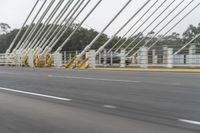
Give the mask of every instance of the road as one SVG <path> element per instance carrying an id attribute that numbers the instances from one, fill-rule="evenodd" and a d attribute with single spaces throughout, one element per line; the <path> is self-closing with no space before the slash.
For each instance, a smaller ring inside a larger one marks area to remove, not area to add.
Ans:
<path id="1" fill-rule="evenodd" d="M 83 71 L 59 69 L 38 69 L 28 68 L 6 67 L 0 67 L 0 132 L 3 133 L 200 133 L 200 74 L 190 73 L 170 73 L 118 71 L 101 71 L 89 70 Z"/>

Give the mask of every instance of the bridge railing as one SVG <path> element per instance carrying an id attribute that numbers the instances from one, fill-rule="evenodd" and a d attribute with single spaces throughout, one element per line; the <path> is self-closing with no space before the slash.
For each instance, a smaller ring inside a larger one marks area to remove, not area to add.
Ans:
<path id="1" fill-rule="evenodd" d="M 95 60 L 95 66 L 98 67 L 146 67 L 144 68 L 151 67 L 161 67 L 170 68 L 179 67 L 190 68 L 199 67 L 200 69 L 200 46 L 191 44 L 191 45 L 187 47 L 177 54 L 175 54 L 178 49 L 180 49 L 179 47 L 169 46 L 171 45 L 166 46 L 162 46 L 151 48 L 153 49 L 148 50 L 148 48 L 138 48 L 139 50 L 134 56 L 126 55 L 126 51 L 125 50 L 125 54 L 121 53 L 108 52 L 105 50 L 99 54 L 94 58 Z M 79 51 L 64 51 L 63 53 L 62 51 L 63 59 L 63 65 L 65 65 L 72 60 L 72 58 L 76 55 L 78 55 Z"/>
<path id="2" fill-rule="evenodd" d="M 73 58 L 74 57 L 81 53 L 81 51 L 80 50 L 77 50 L 73 51 L 63 51 L 61 52 L 62 56 L 62 62 L 63 66 L 67 65 Z"/>
<path id="3" fill-rule="evenodd" d="M 195 45 L 195 46 L 191 44 L 191 45 L 181 51 L 180 53 L 176 54 L 175 53 L 179 48 L 180 47 L 169 46 L 161 47 L 157 47 L 149 50 L 144 48 L 139 48 L 139 49 L 138 53 L 133 56 L 127 56 L 125 59 L 125 65 L 128 67 L 166 67 L 170 68 L 177 67 L 185 67 L 189 68 L 200 67 L 200 47 L 199 45 Z M 105 63 L 105 62 L 109 62 L 110 65 L 109 66 L 116 66 L 116 64 L 117 62 L 119 67 L 120 59 L 122 57 L 111 54 L 109 54 L 106 59 L 104 56 L 104 65 Z M 105 65 L 103 66 L 108 66 L 108 65 L 109 64 Z"/>
<path id="4" fill-rule="evenodd" d="M 15 61 L 15 57 L 11 55 L 1 54 L 0 55 L 0 65 L 7 65 L 12 66 L 16 65 Z"/>

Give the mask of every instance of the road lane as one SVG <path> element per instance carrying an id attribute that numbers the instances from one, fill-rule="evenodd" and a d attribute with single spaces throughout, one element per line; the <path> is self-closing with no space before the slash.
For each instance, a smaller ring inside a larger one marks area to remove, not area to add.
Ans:
<path id="1" fill-rule="evenodd" d="M 5 87 L 25 91 L 66 98 L 73 99 L 73 103 L 61 103 L 50 100 L 37 98 L 38 97 L 32 97 L 10 93 L 8 95 L 16 95 L 21 97 L 43 100 L 56 104 L 67 106 L 72 106 L 79 109 L 86 109 L 90 111 L 102 113 L 114 117 L 118 117 L 130 120 L 154 124 L 158 126 L 171 128 L 177 132 L 181 132 L 185 129 L 185 132 L 199 132 L 200 130 L 199 126 L 197 125 L 182 122 L 178 120 L 181 119 L 195 121 L 200 121 L 200 92 L 198 80 L 199 75 L 195 74 L 186 74 L 186 77 L 182 74 L 164 73 L 132 72 L 134 73 L 126 72 L 82 71 L 71 71 L 55 69 L 38 69 L 6 68 L 2 67 L 0 70 L 0 87 Z M 100 79 L 110 79 L 110 81 L 117 80 L 112 82 L 108 82 L 100 80 L 89 80 L 93 78 Z M 115 82 L 118 80 L 125 81 L 142 81 L 138 83 L 132 82 Z M 61 78 L 63 76 L 67 76 L 78 77 L 80 78 Z M 54 78 L 47 76 L 49 75 L 58 75 L 58 78 L 54 77 Z M 173 80 L 173 83 L 181 83 L 179 84 L 165 84 Z M 87 77 L 87 80 L 81 80 L 80 77 Z M 155 80 L 160 76 L 159 82 Z M 9 93 L 4 91 L 0 91 L 0 93 Z M 104 108 L 107 107 L 116 107 L 114 108 Z"/>
<path id="2" fill-rule="evenodd" d="M 84 109 L 75 108 L 52 103 L 45 101 L 18 96 L 16 96 L 4 93 L 0 93 L 0 104 L 1 108 L 0 113 L 0 131 L 6 133 L 14 133 L 18 132 L 23 133 L 79 133 L 87 133 L 91 132 L 96 133 L 131 133 L 135 132 L 140 133 L 162 133 L 174 133 L 178 132 L 185 133 L 193 133 L 190 131 L 186 131 L 170 127 L 159 125 L 138 121 L 124 118 L 116 116 L 109 115 Z"/>

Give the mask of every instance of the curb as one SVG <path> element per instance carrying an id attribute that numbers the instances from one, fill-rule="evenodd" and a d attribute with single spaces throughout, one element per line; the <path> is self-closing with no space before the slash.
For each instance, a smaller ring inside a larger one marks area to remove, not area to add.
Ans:
<path id="1" fill-rule="evenodd" d="M 152 72 L 173 72 L 188 73 L 200 73 L 200 69 L 178 69 L 174 68 L 170 69 L 166 68 L 96 68 L 96 70 L 100 70 L 111 71 L 137 71 Z"/>

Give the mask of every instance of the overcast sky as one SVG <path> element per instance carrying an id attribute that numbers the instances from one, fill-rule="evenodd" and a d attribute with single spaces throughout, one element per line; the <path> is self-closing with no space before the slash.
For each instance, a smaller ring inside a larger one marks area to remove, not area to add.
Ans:
<path id="1" fill-rule="evenodd" d="M 12 28 L 12 29 L 21 27 L 28 14 L 36 1 L 37 0 L 0 0 L 0 22 L 4 22 L 9 24 Z M 103 28 L 128 0 L 103 0 L 103 1 L 100 5 L 85 23 L 85 24 L 90 26 L 99 31 Z M 119 17 L 113 24 L 106 32 L 107 34 L 111 35 L 115 33 L 140 7 L 147 1 L 145 0 L 132 0 L 132 2 L 128 7 Z M 198 7 L 193 13 L 182 22 L 181 22 L 179 26 L 172 30 L 173 32 L 175 31 L 181 33 L 186 30 L 189 25 L 190 24 L 197 25 L 200 21 L 200 7 Z M 160 9 L 160 10 L 155 13 L 154 14 L 138 31 L 141 31 L 146 28 L 147 25 L 153 21 L 153 19 L 157 17 L 173 0 L 167 0 L 167 1 Z M 141 16 L 156 0 L 151 0 L 151 1 L 135 18 L 121 33 L 120 31 L 120 35 L 123 35 Z M 162 31 L 162 35 L 163 34 L 171 27 L 185 14 L 197 4 L 198 4 L 199 0 L 194 0 L 194 2 L 178 17 L 166 29 Z M 135 27 L 130 34 L 134 32 L 148 17 L 152 13 L 156 10 L 156 8 L 165 0 L 158 0 L 158 2 Z M 175 0 L 175 1 L 165 13 L 151 26 L 149 28 L 145 33 L 148 31 L 148 32 L 172 10 L 175 6 L 179 4 L 182 0 Z M 185 0 L 185 1 L 172 15 L 167 18 L 165 22 L 155 29 L 155 32 L 160 30 L 159 29 L 177 14 L 180 10 L 184 8 L 185 5 L 191 1 L 192 0 Z M 92 0 L 92 1 L 87 9 L 82 14 L 78 19 L 78 20 L 82 20 L 84 16 L 91 8 L 97 1 L 98 0 Z M 41 0 L 40 2 L 40 6 L 41 4 L 44 0 Z"/>

